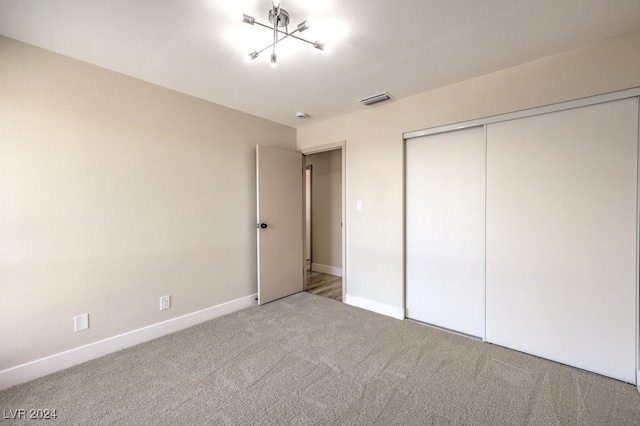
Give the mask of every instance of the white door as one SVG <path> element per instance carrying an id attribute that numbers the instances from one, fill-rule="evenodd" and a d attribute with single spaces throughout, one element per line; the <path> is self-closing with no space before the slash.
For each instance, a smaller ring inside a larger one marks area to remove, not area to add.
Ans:
<path id="1" fill-rule="evenodd" d="M 304 279 L 303 220 L 303 161 L 301 153 L 265 146 L 256 146 L 257 210 L 257 262 L 258 304 L 263 304 L 302 291 Z"/>
<path id="2" fill-rule="evenodd" d="M 406 140 L 406 295 L 407 317 L 413 319 L 479 337 L 484 337 L 484 294 L 485 288 L 484 251 L 485 143 L 483 126 Z"/>
<path id="3" fill-rule="evenodd" d="M 635 383 L 637 278 L 636 220 L 638 113 L 638 99 L 628 99 L 488 125 L 487 131 L 486 341 L 498 344 L 629 382 Z"/>

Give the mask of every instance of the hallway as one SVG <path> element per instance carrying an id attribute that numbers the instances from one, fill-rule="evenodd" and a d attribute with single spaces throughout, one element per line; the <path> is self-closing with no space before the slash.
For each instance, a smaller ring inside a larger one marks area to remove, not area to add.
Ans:
<path id="1" fill-rule="evenodd" d="M 318 295 L 342 302 L 342 277 L 311 271 L 307 271 L 307 287 L 306 291 L 312 294 Z"/>

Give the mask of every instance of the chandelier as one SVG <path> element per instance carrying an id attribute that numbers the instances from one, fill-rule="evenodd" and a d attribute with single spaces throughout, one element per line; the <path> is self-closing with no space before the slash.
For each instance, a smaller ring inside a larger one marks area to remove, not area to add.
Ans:
<path id="1" fill-rule="evenodd" d="M 314 43 L 295 34 L 301 33 L 309 28 L 309 22 L 305 20 L 299 24 L 293 31 L 289 32 L 288 27 L 290 20 L 290 15 L 286 10 L 280 7 L 280 0 L 272 0 L 272 7 L 268 12 L 268 18 L 272 26 L 267 25 L 256 21 L 254 17 L 243 14 L 243 22 L 252 25 L 258 25 L 273 31 L 273 39 L 272 43 L 260 50 L 256 50 L 248 54 L 247 61 L 250 62 L 255 59 L 263 52 L 271 48 L 270 64 L 274 69 L 277 65 L 276 44 L 287 38 L 293 38 L 312 45 L 317 49 L 324 50 L 324 44 L 316 41 Z"/>

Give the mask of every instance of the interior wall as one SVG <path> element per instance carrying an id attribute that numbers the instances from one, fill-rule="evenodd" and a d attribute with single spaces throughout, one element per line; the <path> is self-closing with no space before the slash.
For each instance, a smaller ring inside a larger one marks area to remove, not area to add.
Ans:
<path id="1" fill-rule="evenodd" d="M 255 192 L 255 147 L 257 143 L 295 150 L 295 129 L 206 102 L 0 36 L 0 267 L 0 370 L 256 293 Z M 73 333 L 73 316 L 89 312 L 89 330 Z M 170 310 L 159 311 L 159 296 L 172 295 Z"/>
<path id="2" fill-rule="evenodd" d="M 325 272 L 324 266 L 331 268 L 336 274 L 342 267 L 342 240 L 341 236 L 342 196 L 342 151 L 338 149 L 305 156 L 305 163 L 312 166 L 312 197 L 311 201 L 312 221 L 312 245 L 311 249 L 312 257 L 312 269 Z"/>
<path id="3" fill-rule="evenodd" d="M 346 300 L 357 300 L 361 306 L 391 313 L 399 317 L 404 317 L 403 160 L 403 133 L 410 131 L 454 123 L 640 86 L 640 30 L 589 45 L 426 92 L 415 96 L 367 108 L 357 112 L 298 129 L 297 145 L 300 150 L 345 139 L 349 147 L 346 166 L 347 206 L 347 267 L 349 271 L 349 282 Z M 362 200 L 364 209 L 356 211 L 356 200 Z M 384 87 L 371 89 L 382 91 Z"/>

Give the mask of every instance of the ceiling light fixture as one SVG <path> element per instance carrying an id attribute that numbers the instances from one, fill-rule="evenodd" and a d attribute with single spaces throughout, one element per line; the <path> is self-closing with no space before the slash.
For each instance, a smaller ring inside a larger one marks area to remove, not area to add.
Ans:
<path id="1" fill-rule="evenodd" d="M 288 25 L 290 21 L 290 16 L 288 12 L 280 7 L 280 0 L 272 0 L 272 7 L 268 12 L 268 18 L 273 26 L 266 25 L 256 21 L 254 17 L 243 14 L 243 22 L 252 25 L 258 25 L 264 27 L 273 31 L 273 42 L 261 50 L 257 50 L 248 54 L 247 61 L 250 62 L 258 57 L 261 53 L 272 47 L 272 52 L 270 58 L 271 67 L 275 68 L 277 65 L 277 56 L 275 51 L 276 45 L 283 40 L 290 37 L 304 42 L 310 44 L 317 49 L 324 50 L 325 45 L 317 41 L 309 41 L 294 34 L 298 33 L 302 33 L 310 27 L 308 21 L 306 20 L 297 25 L 296 29 L 290 32 L 288 30 Z M 284 27 L 284 31 L 280 29 Z"/>

